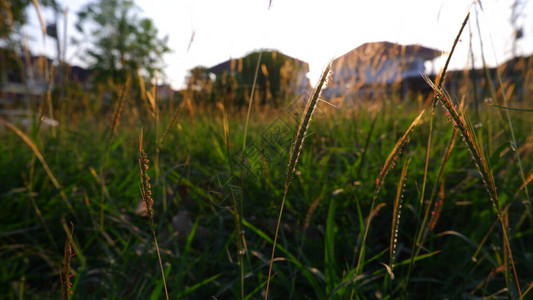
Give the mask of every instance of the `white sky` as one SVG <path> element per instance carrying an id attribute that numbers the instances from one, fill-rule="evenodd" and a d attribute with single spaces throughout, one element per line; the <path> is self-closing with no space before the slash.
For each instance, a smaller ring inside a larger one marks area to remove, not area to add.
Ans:
<path id="1" fill-rule="evenodd" d="M 141 8 L 140 16 L 151 18 L 159 29 L 160 37 L 168 35 L 170 48 L 174 51 L 165 56 L 166 68 L 166 81 L 176 88 L 182 87 L 187 71 L 198 65 L 210 67 L 231 58 L 237 58 L 262 48 L 276 49 L 288 55 L 310 63 L 310 78 L 313 85 L 328 60 L 345 53 L 365 42 L 388 41 L 404 44 L 415 43 L 445 51 L 449 50 L 471 3 L 467 0 L 321 0 L 272 0 L 272 7 L 268 10 L 268 0 L 135 0 L 136 4 Z M 511 57 L 512 51 L 511 7 L 515 0 L 483 0 L 483 10 L 479 16 L 487 62 L 492 65 L 503 62 Z M 54 40 L 47 38 L 44 44 L 39 34 L 39 24 L 32 6 L 29 12 L 30 24 L 24 30 L 30 37 L 30 47 L 34 53 L 44 52 L 55 58 Z M 518 23 L 523 26 L 524 36 L 517 45 L 518 54 L 531 54 L 533 50 L 533 5 L 527 0 Z M 452 61 L 452 67 L 461 68 L 468 63 L 469 29 L 467 25 Z M 76 12 L 85 4 L 91 2 L 86 0 L 60 0 L 69 10 L 69 36 L 76 33 L 73 25 L 77 20 Z M 470 20 L 474 37 L 473 45 L 477 63 L 481 63 L 475 13 Z M 74 46 L 68 46 L 67 59 L 70 63 L 83 65 L 83 58 Z M 46 11 L 46 18 L 51 21 L 54 15 Z M 193 32 L 194 38 L 191 48 L 187 51 Z M 437 67 L 442 64 L 443 58 L 436 62 Z"/>

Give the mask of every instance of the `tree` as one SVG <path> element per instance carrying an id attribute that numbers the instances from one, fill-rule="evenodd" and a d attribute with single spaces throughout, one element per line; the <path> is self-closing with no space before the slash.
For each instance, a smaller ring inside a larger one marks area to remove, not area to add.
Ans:
<path id="1" fill-rule="evenodd" d="M 31 0 L 0 0 L 0 87 L 0 91 L 3 91 L 3 86 L 8 80 L 8 73 L 15 74 L 22 80 L 24 77 L 23 72 L 24 69 L 23 62 L 20 57 L 22 36 L 20 33 L 21 28 L 27 23 L 27 11 L 31 3 L 39 12 L 41 7 L 59 7 L 59 4 L 54 0 L 44 0 L 31 2 Z"/>
<path id="2" fill-rule="evenodd" d="M 26 17 L 25 10 L 31 1 L 27 0 L 18 0 L 10 1 L 0 0 L 0 39 L 8 39 L 12 33 L 26 23 Z"/>
<path id="3" fill-rule="evenodd" d="M 213 83 L 209 73 L 209 69 L 203 66 L 199 66 L 190 70 L 188 75 L 186 79 L 187 85 L 187 90 L 192 100 L 197 103 L 200 103 L 200 101 L 210 101 L 211 95 L 213 88 Z"/>
<path id="4" fill-rule="evenodd" d="M 224 95 L 226 103 L 238 108 L 246 106 L 249 100 L 254 81 L 256 71 L 258 69 L 257 79 L 255 83 L 254 103 L 279 107 L 293 100 L 304 91 L 308 90 L 310 86 L 306 75 L 309 69 L 308 64 L 304 62 L 286 55 L 274 50 L 264 50 L 261 54 L 260 67 L 257 69 L 257 63 L 259 59 L 260 52 L 253 52 L 239 59 L 233 59 L 220 64 L 210 69 L 216 78 L 214 84 L 213 91 L 214 95 Z"/>
<path id="5" fill-rule="evenodd" d="M 75 28 L 84 35 L 84 40 L 91 45 L 84 51 L 88 58 L 89 65 L 95 72 L 94 78 L 98 83 L 111 84 L 120 84 L 125 82 L 128 76 L 135 78 L 139 70 L 143 76 L 153 78 L 155 71 L 161 71 L 164 65 L 163 60 L 163 55 L 171 50 L 167 47 L 167 40 L 158 38 L 158 31 L 151 19 L 145 18 L 140 19 L 136 13 L 137 8 L 131 0 L 98 0 L 93 3 L 87 4 L 78 14 L 79 19 Z"/>

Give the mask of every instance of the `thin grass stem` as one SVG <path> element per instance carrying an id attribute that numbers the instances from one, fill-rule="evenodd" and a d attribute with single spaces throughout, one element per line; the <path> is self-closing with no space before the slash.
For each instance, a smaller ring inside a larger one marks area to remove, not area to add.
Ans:
<path id="1" fill-rule="evenodd" d="M 272 274 L 272 270 L 279 231 L 283 212 L 290 184 L 295 171 L 296 166 L 302 150 L 307 131 L 309 127 L 311 119 L 317 105 L 321 93 L 326 84 L 329 73 L 330 75 L 331 61 L 325 69 L 312 96 L 308 100 L 297 132 L 294 141 L 290 154 L 289 162 L 285 181 L 283 197 L 280 207 L 276 227 L 271 255 L 264 300 L 268 299 L 270 283 Z"/>
<path id="2" fill-rule="evenodd" d="M 357 263 L 356 267 L 358 275 L 362 274 L 364 265 L 366 245 L 366 241 L 373 216 L 377 198 L 386 177 L 389 171 L 394 168 L 401 155 L 403 149 L 409 141 L 409 136 L 412 131 L 419 123 L 426 110 L 422 110 L 416 118 L 415 118 L 402 137 L 398 140 L 393 149 L 387 158 L 376 180 L 376 185 L 373 196 L 371 201 L 370 212 L 365 225 Z"/>
<path id="3" fill-rule="evenodd" d="M 437 100 L 434 95 L 432 103 L 432 107 L 429 124 L 429 130 L 426 151 L 424 173 L 422 187 L 418 209 L 418 215 L 422 214 L 422 209 L 424 202 L 429 166 L 429 162 L 430 152 L 432 148 L 432 141 L 434 117 Z M 441 73 L 437 80 L 437 86 L 440 88 L 444 83 L 449 65 L 454 52 L 466 25 L 468 22 L 470 16 L 470 12 L 468 12 L 465 17 L 452 45 L 451 49 Z M 414 238 L 412 249 L 416 249 L 419 247 L 421 235 L 424 230 L 425 223 L 425 219 L 417 229 L 415 240 Z M 403 289 L 406 289 L 409 282 L 412 270 L 414 266 L 414 257 L 417 257 L 418 249 L 411 252 L 411 258 L 406 278 L 406 284 Z"/>

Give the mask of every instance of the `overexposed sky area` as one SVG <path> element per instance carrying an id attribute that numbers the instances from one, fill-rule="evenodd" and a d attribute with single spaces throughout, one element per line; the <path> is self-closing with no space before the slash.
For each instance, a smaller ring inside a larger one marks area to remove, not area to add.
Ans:
<path id="1" fill-rule="evenodd" d="M 403 44 L 418 44 L 448 52 L 470 7 L 472 14 L 452 61 L 453 68 L 461 68 L 469 64 L 470 27 L 472 32 L 474 54 L 477 65 L 481 65 L 481 53 L 475 9 L 471 1 L 463 0 L 327 0 L 273 0 L 269 9 L 269 0 L 180 0 L 174 1 L 136 0 L 141 16 L 151 18 L 159 29 L 160 37 L 168 36 L 171 52 L 165 56 L 166 68 L 166 81 L 176 88 L 182 87 L 188 70 L 200 65 L 210 67 L 231 58 L 239 58 L 254 50 L 265 48 L 278 50 L 285 54 L 308 62 L 310 66 L 310 79 L 313 84 L 328 61 L 353 49 L 365 42 L 388 41 Z M 513 0 L 481 0 L 483 11 L 477 3 L 479 24 L 487 62 L 492 65 L 503 62 L 512 56 L 513 29 L 511 25 Z M 523 29 L 524 37 L 516 44 L 517 54 L 533 54 L 533 3 L 522 0 L 521 13 L 516 21 Z M 39 34 L 39 24 L 32 6 L 29 11 L 30 25 L 23 28 L 30 40 L 30 47 L 34 53 L 45 53 L 55 58 L 54 40 L 47 38 L 44 43 Z M 76 34 L 73 24 L 77 21 L 76 12 L 84 5 L 93 1 L 81 0 L 58 0 L 69 9 L 68 20 L 68 35 Z M 67 49 L 67 59 L 70 63 L 84 65 L 84 59 L 77 47 L 69 45 Z M 53 16 L 52 12 L 45 12 L 46 18 L 51 21 Z M 436 62 L 437 67 L 442 65 L 443 58 Z"/>

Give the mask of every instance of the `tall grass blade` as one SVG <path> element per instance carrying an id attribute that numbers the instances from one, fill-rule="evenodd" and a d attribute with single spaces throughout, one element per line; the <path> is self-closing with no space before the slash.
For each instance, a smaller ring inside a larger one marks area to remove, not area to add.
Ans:
<path id="1" fill-rule="evenodd" d="M 246 149 L 247 136 L 249 121 L 250 116 L 251 112 L 252 102 L 253 104 L 254 95 L 256 87 L 257 77 L 258 79 L 259 68 L 261 64 L 262 51 L 259 51 L 259 53 L 253 81 L 250 94 L 250 99 L 248 105 L 247 113 L 246 118 L 244 130 L 243 145 L 242 151 L 244 152 Z"/>
<path id="2" fill-rule="evenodd" d="M 325 297 L 323 288 L 318 282 L 316 277 L 319 277 L 322 281 L 325 278 L 319 274 L 309 267 L 302 264 L 295 256 L 282 246 L 276 243 L 276 248 L 284 254 L 291 263 L 295 264 L 298 269 L 304 276 L 308 281 L 316 295 L 319 300 Z M 267 234 L 244 219 L 242 224 L 267 242 L 272 244 L 275 242 Z M 270 262 L 267 263 L 270 264 Z"/>
<path id="3" fill-rule="evenodd" d="M 37 158 L 38 158 L 50 180 L 59 192 L 62 199 L 69 210 L 73 215 L 77 217 L 77 215 L 72 205 L 69 201 L 68 198 L 64 192 L 62 186 L 52 172 L 42 154 L 39 150 L 36 144 L 25 134 L 14 125 L 8 121 L 0 117 L 0 123 L 3 123 L 8 128 L 12 131 L 24 141 L 33 152 Z"/>
<path id="4" fill-rule="evenodd" d="M 335 220 L 335 212 L 336 208 L 335 203 L 335 197 L 333 197 L 330 202 L 326 223 L 326 230 L 324 248 L 325 246 L 325 256 L 324 263 L 325 267 L 326 287 L 326 292 L 328 293 L 334 288 L 334 284 L 338 281 L 337 276 L 336 270 L 335 249 L 335 233 L 336 229 Z"/>
<path id="5" fill-rule="evenodd" d="M 489 106 L 498 108 L 508 110 L 524 112 L 533 112 L 533 109 L 526 109 L 516 108 L 505 106 L 503 106 L 495 104 L 488 104 Z"/>

